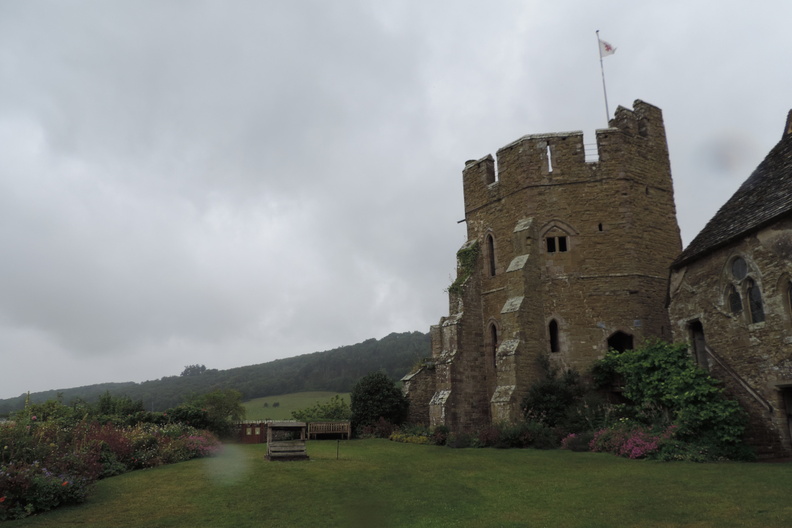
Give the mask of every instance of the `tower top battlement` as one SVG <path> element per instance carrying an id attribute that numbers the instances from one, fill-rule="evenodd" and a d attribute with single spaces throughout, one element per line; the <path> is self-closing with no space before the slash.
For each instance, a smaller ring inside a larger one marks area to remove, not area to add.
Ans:
<path id="1" fill-rule="evenodd" d="M 477 209 L 526 187 L 544 185 L 555 185 L 613 177 L 623 177 L 625 173 L 632 173 L 633 177 L 654 179 L 649 174 L 657 171 L 645 170 L 643 160 L 651 160 L 661 172 L 670 174 L 667 145 L 661 109 L 637 99 L 632 110 L 619 106 L 609 124 L 609 128 L 596 130 L 597 161 L 586 161 L 586 151 L 582 131 L 531 134 L 526 135 L 499 149 L 495 158 L 490 154 L 479 159 L 467 161 L 463 172 L 463 180 L 466 212 Z M 670 179 L 663 177 L 645 183 L 665 188 L 670 184 Z"/>

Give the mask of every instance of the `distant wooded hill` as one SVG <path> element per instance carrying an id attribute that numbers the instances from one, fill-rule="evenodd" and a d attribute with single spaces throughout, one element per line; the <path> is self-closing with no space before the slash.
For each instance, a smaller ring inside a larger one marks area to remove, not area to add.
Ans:
<path id="1" fill-rule="evenodd" d="M 429 335 L 418 332 L 406 333 L 393 333 L 379 340 L 370 339 L 360 343 L 331 350 L 277 360 L 271 362 L 226 370 L 211 369 L 194 375 L 172 376 L 146 382 L 109 383 L 40 392 L 30 394 L 31 401 L 36 403 L 59 398 L 66 404 L 78 399 L 92 402 L 106 392 L 116 396 L 127 396 L 135 400 L 142 400 L 147 410 L 161 411 L 178 405 L 190 397 L 218 389 L 236 389 L 242 393 L 245 400 L 273 395 L 307 391 L 349 392 L 358 379 L 371 372 L 382 370 L 395 379 L 402 378 L 419 359 L 429 355 Z M 13 398 L 0 400 L 0 416 L 24 407 L 26 394 Z"/>

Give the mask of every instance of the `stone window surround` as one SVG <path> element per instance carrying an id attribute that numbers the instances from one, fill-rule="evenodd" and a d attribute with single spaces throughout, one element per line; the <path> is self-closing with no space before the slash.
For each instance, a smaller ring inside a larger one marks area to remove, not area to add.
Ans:
<path id="1" fill-rule="evenodd" d="M 551 255 L 571 252 L 573 244 L 573 237 L 579 233 L 568 224 L 558 219 L 554 219 L 547 223 L 540 231 L 540 238 L 542 245 L 542 252 Z"/>
<path id="2" fill-rule="evenodd" d="M 488 277 L 494 277 L 497 273 L 496 244 L 495 237 L 491 230 L 488 230 L 484 237 L 485 245 L 484 243 L 485 259 L 485 270 Z"/>
<path id="3" fill-rule="evenodd" d="M 734 319 L 741 318 L 752 329 L 762 327 L 765 320 L 763 289 L 759 277 L 759 272 L 752 260 L 740 254 L 735 254 L 728 258 L 724 267 L 723 276 L 726 285 L 723 291 L 723 304 Z M 740 261 L 744 264 L 744 272 L 735 275 L 735 268 L 740 268 L 734 264 Z M 740 302 L 740 311 L 735 311 L 731 309 L 736 306 L 736 300 Z M 737 299 L 731 297 L 736 293 Z M 755 312 L 758 304 L 759 311 Z"/>

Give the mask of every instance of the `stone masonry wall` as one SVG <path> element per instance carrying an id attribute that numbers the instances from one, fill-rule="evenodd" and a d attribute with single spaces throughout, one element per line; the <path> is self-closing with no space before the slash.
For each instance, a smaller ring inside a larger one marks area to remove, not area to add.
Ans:
<path id="1" fill-rule="evenodd" d="M 705 355 L 702 362 L 714 376 L 722 380 L 730 393 L 738 398 L 752 418 L 748 441 L 756 447 L 760 456 L 792 456 L 792 442 L 788 415 L 791 411 L 784 402 L 782 391 L 792 388 L 792 310 L 789 287 L 792 276 L 792 218 L 787 218 L 673 272 L 670 288 L 671 302 L 669 307 L 675 341 L 689 342 L 694 349 L 692 329 L 696 322 L 701 324 L 706 344 L 726 366 L 713 357 Z M 765 321 L 752 323 L 751 309 L 746 290 L 749 279 L 753 280 L 761 292 Z M 736 258 L 743 258 L 747 264 L 746 276 L 741 280 L 736 278 L 730 267 Z M 732 285 L 741 297 L 742 309 L 734 312 L 729 297 Z"/>

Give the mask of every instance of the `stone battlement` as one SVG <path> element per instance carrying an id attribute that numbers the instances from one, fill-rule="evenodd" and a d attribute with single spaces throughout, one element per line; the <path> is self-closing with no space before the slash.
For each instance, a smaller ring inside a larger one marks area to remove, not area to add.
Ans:
<path id="1" fill-rule="evenodd" d="M 477 209 L 527 187 L 590 181 L 603 178 L 634 177 L 654 186 L 670 189 L 668 178 L 647 178 L 640 169 L 640 159 L 667 160 L 668 154 L 661 109 L 636 99 L 633 110 L 618 106 L 609 128 L 595 131 L 599 161 L 586 161 L 583 131 L 533 134 L 526 135 L 499 149 L 495 158 L 490 154 L 479 159 L 466 162 L 463 172 L 463 181 L 466 211 Z"/>

